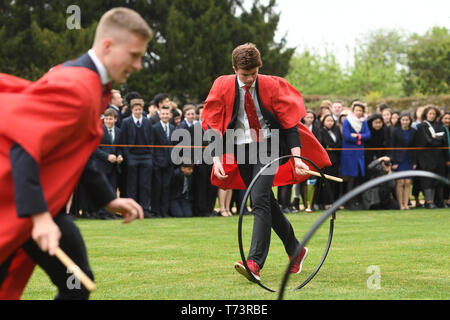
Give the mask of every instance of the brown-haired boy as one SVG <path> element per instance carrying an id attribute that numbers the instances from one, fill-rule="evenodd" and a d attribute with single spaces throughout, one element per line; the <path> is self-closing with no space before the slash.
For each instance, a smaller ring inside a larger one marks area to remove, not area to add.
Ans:
<path id="1" fill-rule="evenodd" d="M 268 152 L 276 153 L 272 148 L 272 135 L 278 130 L 280 139 L 276 148 L 279 155 L 290 154 L 300 156 L 300 149 L 302 155 L 310 159 L 320 167 L 330 165 L 327 154 L 315 137 L 300 122 L 306 113 L 301 94 L 285 80 L 278 77 L 259 74 L 259 70 L 262 66 L 262 60 L 259 51 L 254 44 L 246 43 L 234 49 L 232 56 L 232 64 L 235 75 L 220 76 L 214 83 L 206 100 L 202 115 L 203 119 L 202 125 L 205 130 L 211 129 L 221 133 L 225 139 L 228 135 L 227 130 L 234 129 L 234 151 L 226 150 L 225 154 L 215 154 L 212 183 L 223 189 L 246 189 L 256 175 L 266 164 L 262 158 L 262 154 L 257 154 L 256 164 L 248 159 L 254 155 L 252 146 L 256 145 L 258 149 L 265 143 Z M 254 220 L 251 248 L 247 258 L 247 264 L 253 275 L 248 274 L 242 262 L 235 262 L 235 269 L 251 281 L 258 280 L 269 250 L 272 227 L 281 240 L 289 257 L 295 254 L 299 242 L 296 238 L 292 226 L 281 211 L 272 191 L 272 185 L 283 185 L 296 183 L 307 178 L 304 171 L 309 166 L 296 157 L 278 168 L 277 174 L 262 174 L 251 191 L 252 209 Z M 291 272 L 299 273 L 308 250 L 304 247 Z M 224 159 L 243 158 L 246 162 L 229 164 Z M 238 150 L 244 150 L 243 157 L 237 155 Z"/>

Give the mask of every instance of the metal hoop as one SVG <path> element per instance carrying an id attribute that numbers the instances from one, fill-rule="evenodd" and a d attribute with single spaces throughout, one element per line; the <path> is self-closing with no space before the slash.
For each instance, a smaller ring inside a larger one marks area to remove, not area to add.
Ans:
<path id="1" fill-rule="evenodd" d="M 321 169 L 309 159 L 299 156 L 289 155 L 285 155 L 274 160 L 264 166 L 256 175 L 253 179 L 248 187 L 244 196 L 243 203 L 246 203 L 249 195 L 254 185 L 258 179 L 267 168 L 274 163 L 283 159 L 290 158 L 298 158 L 311 164 L 320 174 L 322 178 L 326 183 L 327 181 Z M 242 224 L 244 213 L 244 206 L 242 204 L 239 212 L 238 233 L 238 238 L 240 254 L 242 259 L 243 264 L 247 272 L 253 280 L 256 283 L 264 289 L 270 292 L 276 292 L 276 291 L 266 286 L 259 280 L 254 277 L 247 264 L 246 259 L 243 248 L 242 237 Z M 300 288 L 307 284 L 317 273 L 320 269 L 327 256 L 331 243 L 333 233 L 334 225 L 335 214 L 333 213 L 332 219 L 330 222 L 330 231 L 326 248 L 319 264 L 311 275 L 306 281 L 296 288 Z M 296 261 L 293 258 L 292 261 Z M 297 254 L 295 257 L 299 256 Z"/>
<path id="2" fill-rule="evenodd" d="M 424 177 L 434 179 L 446 184 L 450 186 L 450 181 L 436 174 L 425 171 L 411 170 L 413 171 L 403 171 L 379 177 L 363 184 L 346 194 L 337 201 L 327 210 L 321 216 L 311 228 L 297 248 L 295 256 L 289 264 L 284 275 L 281 285 L 278 299 L 282 300 L 289 275 L 289 271 L 295 261 L 299 255 L 302 249 L 318 229 L 329 216 L 334 214 L 338 210 L 340 206 L 344 204 L 355 196 L 378 185 L 392 180 L 413 177 Z M 300 289 L 300 286 L 294 289 L 295 290 Z"/>

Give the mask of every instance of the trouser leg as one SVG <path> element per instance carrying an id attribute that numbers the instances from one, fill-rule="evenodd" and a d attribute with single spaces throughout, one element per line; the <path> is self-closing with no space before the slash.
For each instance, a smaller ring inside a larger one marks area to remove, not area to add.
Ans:
<path id="1" fill-rule="evenodd" d="M 48 275 L 58 289 L 58 293 L 55 299 L 66 300 L 84 300 L 89 298 L 89 292 L 59 260 L 58 258 L 49 255 L 40 250 L 40 249 L 34 240 L 30 239 L 22 246 L 26 252 Z M 62 213 L 55 217 L 55 222 L 61 230 L 62 235 L 60 241 L 60 247 L 77 265 L 89 277 L 93 280 L 93 274 L 89 265 L 86 248 L 80 232 L 77 226 L 75 225 L 71 216 Z"/>
<path id="2" fill-rule="evenodd" d="M 272 191 L 272 186 L 275 175 L 261 175 L 258 180 L 254 185 L 250 195 L 252 200 L 252 211 L 254 218 L 253 231 L 251 245 L 247 259 L 255 261 L 262 269 L 269 251 L 271 236 L 272 227 L 282 241 L 285 247 L 286 252 L 290 255 L 294 254 L 298 243 L 291 225 L 284 214 L 281 211 L 278 203 Z M 240 166 L 240 171 L 246 185 L 248 185 L 264 165 L 258 164 L 255 165 L 248 165 Z"/>

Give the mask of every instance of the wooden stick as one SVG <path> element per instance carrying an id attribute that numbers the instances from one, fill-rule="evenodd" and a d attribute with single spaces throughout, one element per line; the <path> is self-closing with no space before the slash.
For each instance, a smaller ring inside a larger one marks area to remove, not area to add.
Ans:
<path id="1" fill-rule="evenodd" d="M 56 255 L 57 257 L 72 273 L 74 275 L 78 278 L 85 288 L 89 290 L 91 292 L 95 290 L 96 286 L 94 282 L 76 265 L 72 259 L 68 256 L 58 247 L 56 250 Z"/>
<path id="2" fill-rule="evenodd" d="M 338 177 L 328 175 L 324 174 L 324 175 L 326 179 L 338 182 L 343 182 L 343 179 Z M 318 177 L 322 177 L 320 173 L 314 171 L 308 170 L 303 170 L 306 172 L 311 175 L 317 176 Z"/>

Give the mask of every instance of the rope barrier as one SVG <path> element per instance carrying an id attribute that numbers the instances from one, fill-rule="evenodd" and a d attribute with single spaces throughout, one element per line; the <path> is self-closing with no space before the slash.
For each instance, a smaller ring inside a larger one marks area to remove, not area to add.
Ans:
<path id="1" fill-rule="evenodd" d="M 397 148 L 391 147 L 385 147 L 383 148 L 323 148 L 327 151 L 352 151 L 350 150 L 359 151 L 370 151 L 391 150 L 449 150 L 450 147 L 395 147 Z M 204 149 L 208 146 L 194 146 L 172 145 L 137 145 L 115 144 L 101 144 L 98 146 L 105 147 L 111 147 L 134 148 L 195 148 L 200 148 Z"/>

